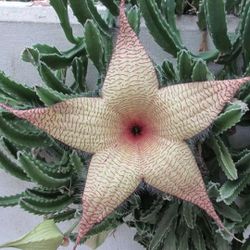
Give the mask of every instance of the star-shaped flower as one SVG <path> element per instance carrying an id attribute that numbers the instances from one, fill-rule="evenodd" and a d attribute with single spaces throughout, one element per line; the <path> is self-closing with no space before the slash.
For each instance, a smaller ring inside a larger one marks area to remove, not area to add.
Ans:
<path id="1" fill-rule="evenodd" d="M 192 203 L 205 210 L 216 222 L 221 228 L 223 225 L 215 211 L 206 191 L 203 180 L 195 159 L 186 141 L 204 130 L 212 123 L 228 101 L 233 97 L 240 86 L 250 79 L 246 78 L 234 80 L 198 82 L 175 85 L 159 89 L 157 77 L 152 63 L 136 35 L 131 28 L 125 14 L 124 0 L 122 0 L 120 7 L 120 27 L 114 52 L 111 60 L 102 91 L 102 98 L 89 98 L 85 97 L 68 100 L 46 108 L 39 108 L 28 110 L 15 110 L 2 104 L 1 106 L 19 117 L 27 120 L 69 146 L 94 154 L 90 164 L 82 200 L 83 212 L 77 240 L 78 245 L 83 236 L 97 223 L 101 221 L 130 196 L 142 181 L 162 191 Z"/>

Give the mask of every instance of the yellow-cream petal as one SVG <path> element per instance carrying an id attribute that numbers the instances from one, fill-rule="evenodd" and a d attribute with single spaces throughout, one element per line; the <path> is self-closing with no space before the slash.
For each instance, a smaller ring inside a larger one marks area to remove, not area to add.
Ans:
<path id="1" fill-rule="evenodd" d="M 47 108 L 38 108 L 26 110 L 15 110 L 4 105 L 0 104 L 4 108 L 11 112 L 18 117 L 25 119 L 46 132 L 58 140 L 72 147 L 89 152 L 96 152 L 104 149 L 115 143 L 118 139 L 120 132 L 120 128 L 117 126 L 119 118 L 117 114 L 107 107 L 101 98 L 76 98 L 61 102 Z"/>
<path id="2" fill-rule="evenodd" d="M 185 200 L 194 204 L 205 210 L 216 222 L 219 226 L 223 227 L 222 223 L 215 211 L 211 202 L 208 197 L 203 180 L 193 154 L 185 142 L 176 142 L 157 137 L 154 142 L 148 143 L 141 148 L 141 164 L 143 167 L 143 174 L 145 182 L 166 193 L 177 197 L 183 200 Z"/>
<path id="3" fill-rule="evenodd" d="M 141 111 L 146 109 L 151 103 L 146 101 L 153 98 L 158 88 L 158 82 L 154 67 L 143 46 L 129 24 L 125 13 L 123 4 L 122 2 L 120 9 L 120 26 L 116 43 L 103 87 L 103 97 L 108 101 L 109 105 L 117 111 L 121 112 L 123 111 L 130 112 L 137 111 L 139 106 Z"/>
<path id="4" fill-rule="evenodd" d="M 214 81 L 198 82 L 174 85 L 159 90 L 158 96 L 155 100 L 157 108 L 156 109 L 158 114 L 156 118 L 155 118 L 158 123 L 158 134 L 166 138 L 171 138 L 177 140 L 183 140 L 188 139 L 199 133 L 208 127 L 215 120 L 217 116 L 222 110 L 226 103 L 229 102 L 236 93 L 240 86 L 250 80 L 249 78 L 243 78 L 234 80 Z"/>
<path id="5" fill-rule="evenodd" d="M 78 232 L 77 245 L 79 244 L 80 240 L 95 224 L 100 222 L 104 218 L 111 213 L 133 193 L 141 181 L 140 170 L 138 163 L 138 156 L 136 147 L 132 146 L 118 145 L 118 144 L 94 155 L 91 161 L 82 200 L 83 200 L 83 214 Z"/>

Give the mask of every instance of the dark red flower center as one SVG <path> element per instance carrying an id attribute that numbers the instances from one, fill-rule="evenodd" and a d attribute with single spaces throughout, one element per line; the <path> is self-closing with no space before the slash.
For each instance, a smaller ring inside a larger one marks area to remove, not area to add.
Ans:
<path id="1" fill-rule="evenodd" d="M 124 139 L 125 142 L 135 144 L 137 145 L 148 141 L 153 135 L 153 125 L 152 121 L 145 116 L 141 115 L 137 115 L 135 118 L 131 117 L 127 119 L 122 120 L 122 128 L 123 126 L 122 135 L 122 140 Z"/>
<path id="2" fill-rule="evenodd" d="M 137 137 L 142 135 L 143 133 L 143 126 L 142 126 L 138 124 L 133 124 L 135 125 L 132 125 L 130 129 L 130 134 L 131 132 L 132 136 Z"/>
<path id="3" fill-rule="evenodd" d="M 142 142 L 146 139 L 149 134 L 150 130 L 148 125 L 145 121 L 145 120 L 138 119 L 134 119 L 132 120 L 126 121 L 124 125 L 123 135 L 126 141 L 130 142 L 131 143 L 138 143 Z"/>

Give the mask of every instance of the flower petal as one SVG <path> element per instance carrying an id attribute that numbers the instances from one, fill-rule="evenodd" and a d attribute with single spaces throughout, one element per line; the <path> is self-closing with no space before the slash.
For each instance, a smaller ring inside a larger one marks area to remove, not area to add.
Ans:
<path id="1" fill-rule="evenodd" d="M 158 88 L 158 82 L 154 67 L 143 46 L 130 26 L 127 19 L 123 5 L 125 1 L 122 1 L 120 8 L 120 27 L 115 47 L 109 67 L 103 87 L 103 95 L 106 100 L 108 100 L 109 104 L 118 111 L 124 110 L 126 111 L 135 109 L 140 105 L 142 110 L 146 106 L 151 104 L 146 102 L 146 101 L 154 96 Z"/>
<path id="2" fill-rule="evenodd" d="M 145 182 L 162 191 L 179 198 L 190 202 L 205 210 L 216 222 L 219 226 L 223 227 L 222 223 L 215 211 L 211 202 L 208 197 L 200 172 L 194 157 L 191 151 L 185 142 L 175 142 L 160 138 L 155 138 L 157 139 L 140 150 L 143 152 L 141 163 L 144 168 L 144 178 Z"/>
<path id="3" fill-rule="evenodd" d="M 61 102 L 47 108 L 39 108 L 27 110 L 15 110 L 2 104 L 0 106 L 6 109 L 18 117 L 25 119 L 57 139 L 68 145 L 81 150 L 89 152 L 96 152 L 104 149 L 115 143 L 118 139 L 119 134 L 118 121 L 119 118 L 117 114 L 105 106 L 104 101 L 100 98 L 77 98 Z"/>
<path id="4" fill-rule="evenodd" d="M 190 138 L 207 128 L 215 119 L 222 110 L 225 104 L 231 100 L 241 85 L 249 81 L 249 78 L 243 78 L 234 80 L 197 82 L 170 86 L 159 90 L 159 98 L 155 100 L 158 101 L 158 122 L 159 125 L 158 134 L 166 138 L 170 138 L 182 140 Z"/>
<path id="5" fill-rule="evenodd" d="M 138 163 L 138 155 L 136 147 L 131 146 L 131 147 L 123 145 L 115 145 L 105 150 L 94 155 L 91 161 L 83 196 L 83 215 L 78 233 L 77 244 L 78 245 L 82 237 L 92 228 L 94 224 L 99 223 L 101 220 L 114 211 L 114 209 L 127 199 L 140 183 L 141 179 L 140 171 Z"/>

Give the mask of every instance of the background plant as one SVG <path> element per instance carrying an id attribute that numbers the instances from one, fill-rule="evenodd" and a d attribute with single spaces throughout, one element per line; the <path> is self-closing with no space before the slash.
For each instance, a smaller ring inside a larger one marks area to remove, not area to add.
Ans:
<path id="1" fill-rule="evenodd" d="M 146 25 L 155 41 L 174 58 L 173 62 L 166 60 L 156 68 L 161 86 L 183 82 L 235 78 L 250 74 L 250 2 L 246 0 L 237 1 L 233 0 L 196 0 L 190 1 L 174 0 L 130 0 L 127 6 L 127 13 L 130 24 L 136 32 L 140 33 L 141 16 L 145 18 Z M 4 73 L 0 73 L 0 101 L 18 108 L 27 108 L 51 105 L 65 99 L 80 96 L 99 96 L 112 51 L 114 34 L 117 26 L 118 1 L 100 1 L 107 9 L 107 15 L 101 16 L 93 0 L 51 0 L 51 4 L 58 15 L 66 38 L 73 45 L 68 51 L 61 51 L 49 45 L 37 44 L 23 52 L 22 58 L 36 67 L 44 83 L 43 86 L 30 88 L 12 81 Z M 5 207 L 18 205 L 28 212 L 53 219 L 57 222 L 69 220 L 74 224 L 81 216 L 81 195 L 85 182 L 90 155 L 68 148 L 28 123 L 1 110 L 0 117 L 0 167 L 12 175 L 24 181 L 33 182 L 36 186 L 14 196 L 0 197 L 0 206 Z M 250 146 L 248 141 L 243 147 L 236 147 L 231 142 L 230 137 L 240 127 L 244 126 L 250 130 L 250 117 L 248 109 L 250 102 L 250 85 L 246 85 L 239 93 L 236 100 L 229 104 L 215 122 L 207 136 L 201 136 L 190 141 L 200 165 L 210 197 L 213 201 L 217 212 L 223 220 L 224 224 L 240 238 L 250 223 Z M 90 231 L 88 237 L 114 229 L 125 221 L 130 227 L 136 228 L 135 240 L 148 249 L 177 249 L 181 250 L 192 249 L 202 250 L 209 249 L 250 249 L 250 239 L 243 245 L 228 238 L 228 236 L 219 231 L 213 221 L 201 210 L 190 204 L 151 190 L 145 186 L 137 194 L 133 194 L 123 206 Z M 193 53 L 186 47 L 176 24 L 176 15 L 184 14 L 196 14 L 198 18 L 197 25 L 201 31 L 201 52 Z M 98 72 L 95 91 L 90 91 L 86 83 L 88 63 L 93 63 Z M 68 16 L 69 6 L 84 29 L 83 36 L 79 37 L 74 35 Z M 234 33 L 227 32 L 226 14 L 233 14 L 239 18 L 239 24 Z M 206 52 L 206 39 L 202 36 L 205 32 L 210 34 L 215 48 Z M 215 75 L 210 68 L 215 64 L 219 65 L 219 70 Z M 73 75 L 74 81 L 67 80 L 69 73 Z M 75 234 L 71 233 L 71 238 L 75 239 Z"/>

